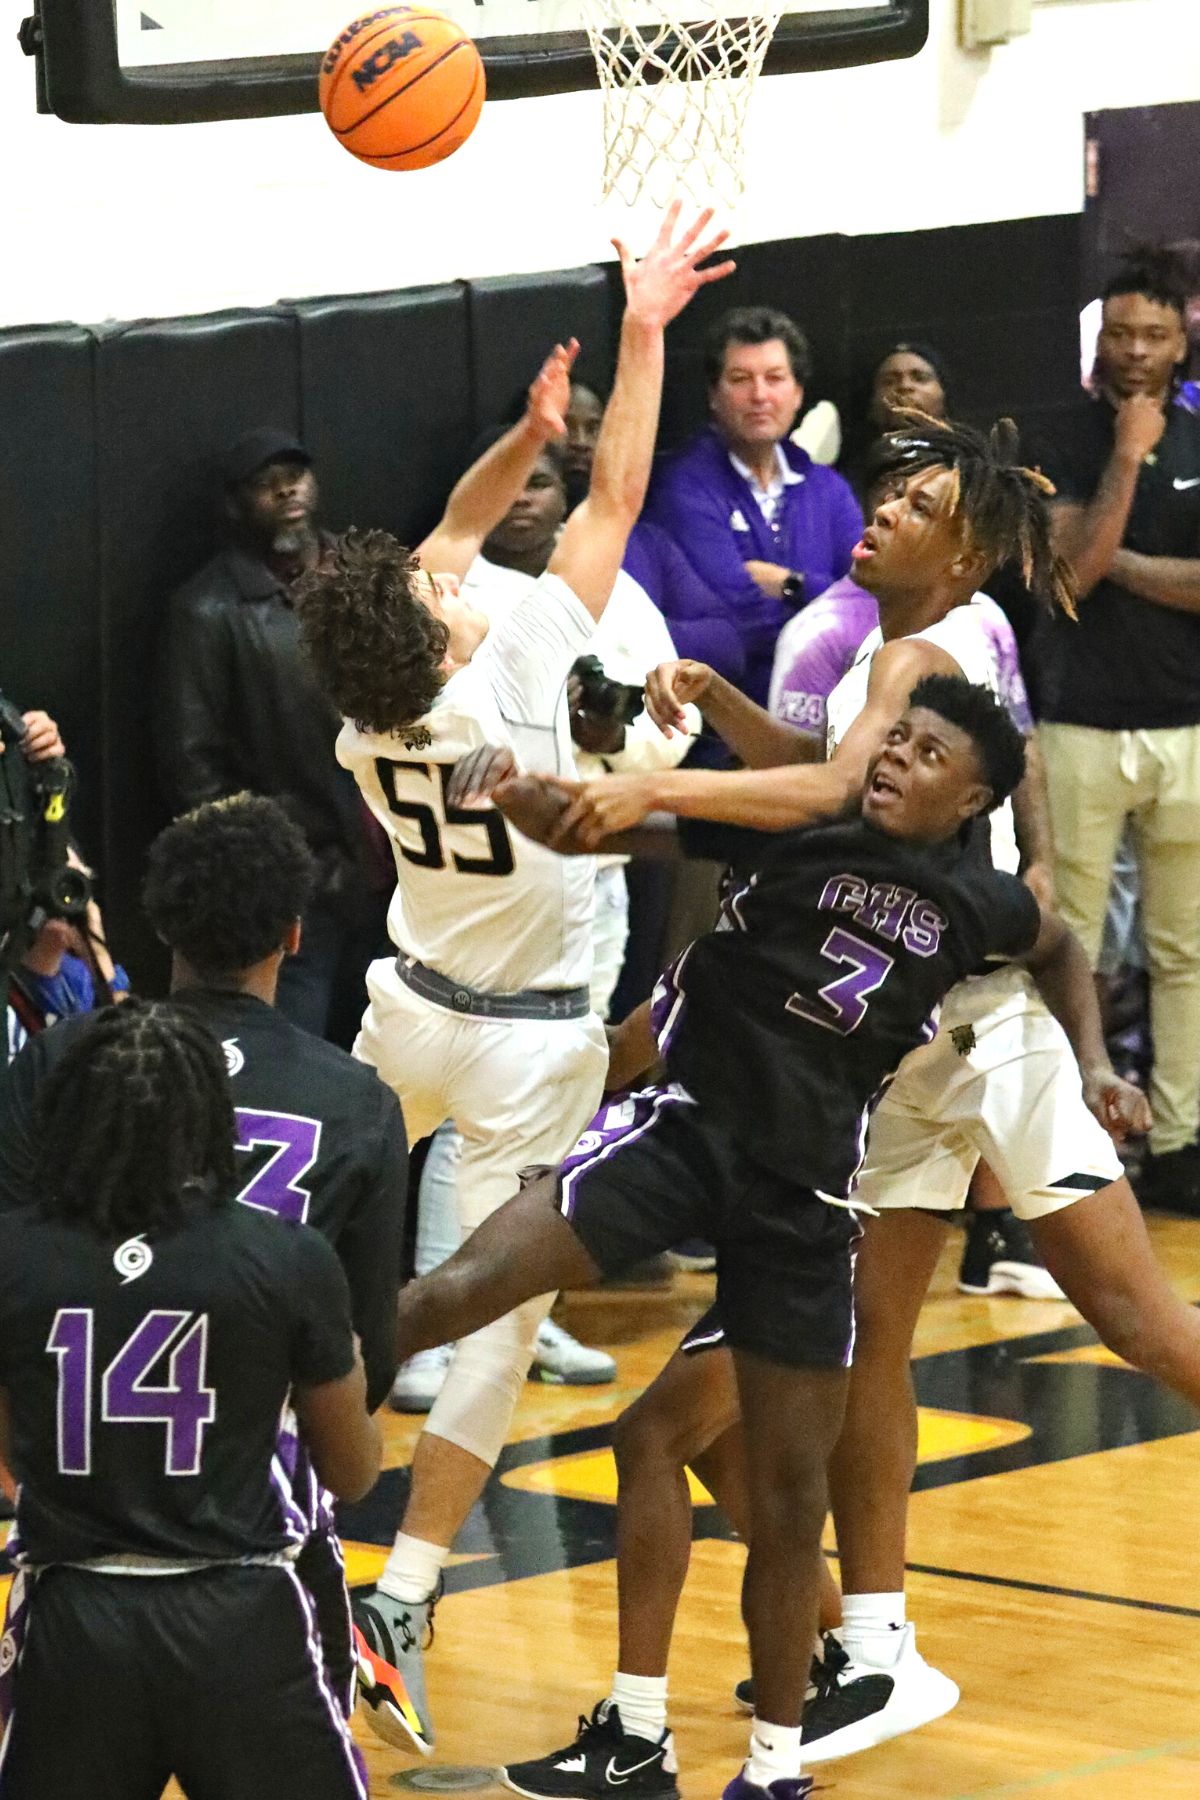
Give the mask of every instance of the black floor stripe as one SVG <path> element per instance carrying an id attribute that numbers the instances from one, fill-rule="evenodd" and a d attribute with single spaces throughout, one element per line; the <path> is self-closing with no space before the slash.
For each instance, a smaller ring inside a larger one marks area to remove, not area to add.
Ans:
<path id="1" fill-rule="evenodd" d="M 921 1564 L 908 1563 L 905 1568 L 910 1572 L 960 1581 L 1058 1597 L 1068 1598 L 1200 1620 L 1200 1608 L 1144 1600 L 1011 1578 Z"/>

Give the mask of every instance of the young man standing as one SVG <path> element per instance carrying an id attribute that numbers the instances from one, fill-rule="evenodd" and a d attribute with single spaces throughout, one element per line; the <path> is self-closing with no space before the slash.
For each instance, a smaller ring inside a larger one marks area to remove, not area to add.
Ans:
<path id="1" fill-rule="evenodd" d="M 1044 464 L 1057 485 L 1054 529 L 1085 596 L 1077 629 L 1049 621 L 1037 638 L 1043 745 L 1055 843 L 1055 869 L 1060 905 L 1096 966 L 1116 851 L 1129 820 L 1140 885 L 1154 1052 L 1150 1089 L 1154 1120 L 1142 1198 L 1200 1215 L 1200 856 L 1200 414 L 1179 395 L 1188 360 L 1186 272 L 1164 253 L 1130 258 L 1105 288 L 1093 395 L 1080 398 Z"/>
<path id="2" fill-rule="evenodd" d="M 824 1467 L 839 1431 L 854 1341 L 853 1248 L 859 1234 L 853 1189 L 872 1099 L 906 1051 L 932 1034 L 934 1013 L 947 987 L 989 955 L 1027 955 L 1060 965 L 1079 952 L 1063 926 L 1040 910 L 1028 888 L 971 851 L 968 824 L 1009 795 L 1024 770 L 1022 739 L 992 695 L 957 678 L 922 680 L 871 765 L 856 819 L 783 836 L 752 879 L 728 897 L 723 928 L 693 943 L 670 971 L 656 1005 L 656 1033 L 667 1081 L 605 1106 L 560 1168 L 540 1176 L 438 1271 L 407 1288 L 399 1306 L 402 1348 L 475 1326 L 540 1285 L 585 1286 L 697 1232 L 718 1247 L 718 1300 L 735 1366 L 745 1451 L 751 1541 L 742 1598 L 758 1694 L 748 1765 L 726 1790 L 727 1800 L 800 1800 L 812 1787 L 802 1775 L 801 1714 L 817 1615 L 818 1557 L 827 1499 Z M 671 1734 L 641 1725 L 654 1684 L 622 1678 L 571 1747 L 505 1773 L 518 1792 L 585 1800 L 630 1786 L 640 1796 L 676 1794 Z M 557 790 L 520 775 L 494 786 L 494 800 L 518 825 Z"/>
<path id="3" fill-rule="evenodd" d="M 346 720 L 337 750 L 395 847 L 398 882 L 389 922 L 398 957 L 371 966 L 368 1008 L 356 1049 L 399 1094 L 414 1142 L 451 1118 L 465 1138 L 457 1185 L 462 1233 L 469 1234 L 513 1193 L 521 1166 L 562 1157 L 595 1107 L 607 1059 L 606 1040 L 588 998 L 594 870 L 589 858 L 570 864 L 510 833 L 499 811 L 463 812 L 446 795 L 450 767 L 488 740 L 509 744 L 526 768 L 563 774 L 573 769 L 565 683 L 609 599 L 648 479 L 661 393 L 664 330 L 697 289 L 733 267 L 697 268 L 725 237 L 702 242 L 707 213 L 675 243 L 676 205 L 642 263 L 620 248 L 627 300 L 616 380 L 598 444 L 589 499 L 571 516 L 541 581 L 494 626 L 459 594 L 459 580 L 511 493 L 460 562 L 466 543 L 435 532 L 416 561 L 383 533 L 348 539 L 308 578 L 299 596 L 302 630 L 319 677 Z M 449 1551 L 502 1446 L 536 1333 L 553 1297 L 546 1293 L 461 1341 L 417 1445 L 403 1525 L 375 1593 L 356 1613 L 367 1646 L 362 1693 L 372 1724 L 389 1741 L 428 1752 L 433 1742 L 420 1653 Z"/>

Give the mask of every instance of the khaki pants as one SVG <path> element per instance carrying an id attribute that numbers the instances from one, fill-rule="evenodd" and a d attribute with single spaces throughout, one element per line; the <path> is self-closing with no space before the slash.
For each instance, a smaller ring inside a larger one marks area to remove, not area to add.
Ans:
<path id="1" fill-rule="evenodd" d="M 1114 732 L 1062 724 L 1043 724 L 1037 731 L 1044 758 L 1055 851 L 1055 872 L 1060 913 L 1080 938 L 1093 967 L 1097 964 L 1116 851 L 1127 817 L 1140 875 L 1144 930 L 1151 989 L 1151 1020 L 1155 1058 L 1150 1094 L 1155 1120 L 1150 1144 L 1157 1154 L 1177 1149 L 1195 1139 L 1200 1121 L 1200 727 Z"/>

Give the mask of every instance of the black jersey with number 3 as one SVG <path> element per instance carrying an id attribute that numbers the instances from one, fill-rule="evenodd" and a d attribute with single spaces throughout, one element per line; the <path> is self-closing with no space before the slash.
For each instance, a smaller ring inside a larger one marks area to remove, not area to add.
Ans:
<path id="1" fill-rule="evenodd" d="M 223 1046 L 237 1118 L 241 1201 L 249 1208 L 314 1225 L 336 1248 L 350 1283 L 354 1326 L 362 1341 L 371 1408 L 384 1402 L 394 1371 L 395 1305 L 402 1264 L 408 1152 L 402 1116 L 394 1095 L 369 1067 L 290 1023 L 279 1011 L 250 995 L 214 989 L 188 989 L 172 996 L 175 1003 L 195 1012 Z M 0 1097 L 0 1207 L 28 1205 L 34 1150 L 33 1105 L 39 1085 L 88 1023 L 86 1016 L 64 1022 L 31 1039 L 11 1066 Z"/>
<path id="2" fill-rule="evenodd" d="M 354 1353 L 347 1282 L 334 1251 L 317 1231 L 228 1203 L 169 1234 L 108 1243 L 86 1230 L 42 1219 L 29 1208 L 0 1215 L 0 1381 L 9 1399 L 13 1471 L 21 1484 L 17 1525 L 22 1558 L 35 1566 L 141 1555 L 171 1562 L 230 1561 L 279 1553 L 304 1539 L 309 1528 L 274 1466 L 281 1411 L 294 1384 L 319 1385 L 350 1374 Z"/>
<path id="3" fill-rule="evenodd" d="M 788 833 L 763 860 L 756 874 L 727 900 L 721 928 L 692 944 L 659 987 L 654 1018 L 669 1074 L 728 1127 L 757 1161 L 804 1186 L 834 1197 L 846 1197 L 861 1161 L 869 1109 L 905 1054 L 932 1036 L 935 1014 L 946 992 L 990 956 L 1017 956 L 1031 948 L 1039 932 L 1039 908 L 1027 888 L 955 843 L 930 847 L 903 842 L 860 821 Z"/>

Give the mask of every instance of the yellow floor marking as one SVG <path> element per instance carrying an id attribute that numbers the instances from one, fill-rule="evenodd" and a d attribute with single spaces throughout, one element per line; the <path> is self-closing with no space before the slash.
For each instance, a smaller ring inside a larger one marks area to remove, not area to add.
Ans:
<path id="1" fill-rule="evenodd" d="M 1023 1358 L 1022 1360 L 1031 1363 L 1082 1365 L 1128 1369 L 1129 1365 L 1105 1346 L 1099 1344 Z"/>
<path id="2" fill-rule="evenodd" d="M 382 1572 L 391 1547 L 376 1546 L 355 1542 L 342 1541 L 342 1549 L 346 1567 L 347 1584 L 351 1587 L 368 1585 L 377 1581 Z M 447 1559 L 447 1566 L 454 1566 L 488 1559 L 488 1553 L 454 1553 Z"/>
<path id="3" fill-rule="evenodd" d="M 601 1503 L 615 1503 L 617 1496 L 617 1473 L 612 1451 L 606 1447 L 512 1468 L 500 1477 L 507 1486 L 522 1491 Z M 979 1453 L 1029 1437 L 1031 1429 L 1022 1422 L 922 1408 L 919 1417 L 919 1460 L 926 1462 Z M 712 1504 L 712 1496 L 689 1469 L 688 1480 L 693 1504 Z"/>

